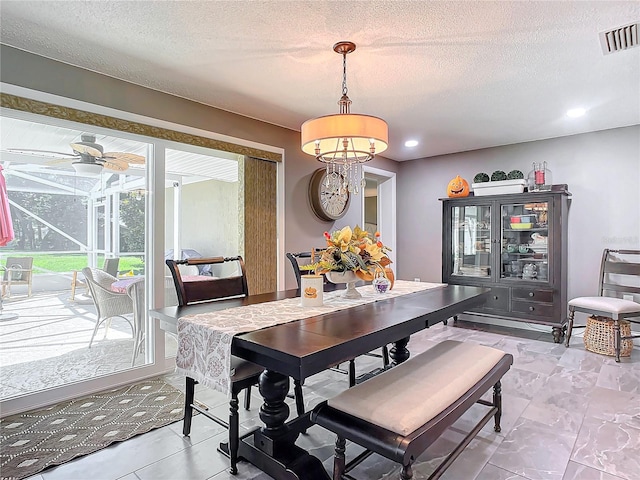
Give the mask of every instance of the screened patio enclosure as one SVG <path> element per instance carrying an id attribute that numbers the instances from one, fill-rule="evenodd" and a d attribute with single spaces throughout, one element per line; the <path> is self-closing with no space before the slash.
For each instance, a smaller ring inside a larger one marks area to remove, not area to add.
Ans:
<path id="1" fill-rule="evenodd" d="M 94 177 L 85 176 L 61 169 L 16 163 L 3 162 L 7 179 L 9 201 L 11 208 L 16 238 L 7 246 L 14 255 L 25 255 L 34 253 L 52 255 L 86 255 L 88 267 L 100 267 L 104 258 L 128 256 L 144 260 L 145 184 L 144 171 L 121 174 L 109 173 Z M 6 256 L 8 250 L 0 252 Z"/>

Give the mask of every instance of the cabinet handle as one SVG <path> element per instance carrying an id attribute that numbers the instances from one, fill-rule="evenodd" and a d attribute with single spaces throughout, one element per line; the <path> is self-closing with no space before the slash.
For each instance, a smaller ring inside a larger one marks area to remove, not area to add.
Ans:
<path id="1" fill-rule="evenodd" d="M 534 292 L 529 292 L 529 297 L 534 297 Z"/>
<path id="2" fill-rule="evenodd" d="M 529 311 L 533 312 L 534 311 L 534 307 L 532 306 L 530 306 L 529 309 Z"/>
<path id="3" fill-rule="evenodd" d="M 493 296 L 493 298 L 494 300 L 498 300 L 498 296 Z"/>

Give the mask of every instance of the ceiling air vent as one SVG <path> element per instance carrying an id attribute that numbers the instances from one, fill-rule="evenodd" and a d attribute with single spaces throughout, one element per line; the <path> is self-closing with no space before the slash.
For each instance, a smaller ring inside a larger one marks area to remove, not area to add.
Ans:
<path id="1" fill-rule="evenodd" d="M 631 24 L 600 33 L 600 41 L 605 55 L 635 47 L 639 45 L 639 40 L 638 33 L 639 27 L 638 23 Z"/>

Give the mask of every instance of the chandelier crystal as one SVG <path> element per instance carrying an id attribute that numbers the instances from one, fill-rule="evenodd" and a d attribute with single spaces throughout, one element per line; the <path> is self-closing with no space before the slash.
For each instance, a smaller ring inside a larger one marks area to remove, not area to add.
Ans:
<path id="1" fill-rule="evenodd" d="M 358 194 L 365 185 L 361 164 L 372 160 L 376 153 L 381 153 L 387 149 L 388 143 L 388 127 L 385 121 L 377 117 L 366 115 L 350 113 L 351 101 L 348 96 L 346 76 L 346 55 L 355 51 L 356 46 L 353 42 L 343 41 L 335 44 L 332 49 L 343 56 L 343 72 L 342 95 L 338 103 L 340 108 L 339 114 L 325 116 L 305 121 L 301 128 L 301 141 L 302 149 L 306 154 L 314 155 L 316 159 L 326 164 L 327 172 L 327 183 L 341 180 L 343 188 L 354 194 Z"/>

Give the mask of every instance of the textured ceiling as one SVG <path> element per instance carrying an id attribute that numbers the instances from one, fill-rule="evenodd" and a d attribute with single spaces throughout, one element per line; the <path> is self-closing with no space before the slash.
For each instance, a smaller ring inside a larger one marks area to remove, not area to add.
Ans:
<path id="1" fill-rule="evenodd" d="M 342 70 L 341 57 L 331 50 L 335 41 L 350 40 L 357 44 L 356 52 L 348 56 L 348 84 L 353 112 L 383 117 L 390 126 L 390 147 L 384 155 L 397 161 L 625 126 L 640 123 L 640 47 L 604 56 L 599 41 L 598 32 L 640 21 L 640 1 L 451 2 L 403 1 L 48 1 L 1 1 L 0 5 L 2 43 L 168 93 L 297 130 L 306 119 L 338 112 Z M 564 115 L 567 109 L 579 106 L 587 108 L 587 116 L 571 120 Z M 420 140 L 420 145 L 410 150 L 402 145 L 409 138 Z"/>

